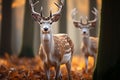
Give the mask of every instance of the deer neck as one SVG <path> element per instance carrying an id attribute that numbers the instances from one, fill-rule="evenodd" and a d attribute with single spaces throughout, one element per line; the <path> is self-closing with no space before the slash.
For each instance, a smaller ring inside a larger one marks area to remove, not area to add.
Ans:
<path id="1" fill-rule="evenodd" d="M 88 37 L 84 37 L 82 38 L 83 40 L 83 44 L 87 47 L 89 47 L 90 43 L 89 36 Z"/>
<path id="2" fill-rule="evenodd" d="M 45 52 L 48 56 L 53 53 L 54 49 L 54 43 L 53 36 L 52 32 L 48 32 L 50 33 L 41 33 L 41 43 L 43 46 Z"/>

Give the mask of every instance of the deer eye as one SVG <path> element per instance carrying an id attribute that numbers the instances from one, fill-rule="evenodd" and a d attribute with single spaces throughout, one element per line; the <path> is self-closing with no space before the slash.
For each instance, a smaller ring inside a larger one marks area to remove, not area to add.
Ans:
<path id="1" fill-rule="evenodd" d="M 52 22 L 49 23 L 52 24 Z"/>
<path id="2" fill-rule="evenodd" d="M 42 24 L 42 22 L 39 23 Z"/>
<path id="3" fill-rule="evenodd" d="M 52 24 L 54 22 L 50 21 L 49 20 L 49 24 Z"/>
<path id="4" fill-rule="evenodd" d="M 82 29 L 82 27 L 78 27 L 81 29 Z"/>
<path id="5" fill-rule="evenodd" d="M 40 24 L 44 24 L 43 20 L 42 22 L 41 20 Z"/>
<path id="6" fill-rule="evenodd" d="M 40 24 L 42 24 L 41 20 L 39 23 Z"/>

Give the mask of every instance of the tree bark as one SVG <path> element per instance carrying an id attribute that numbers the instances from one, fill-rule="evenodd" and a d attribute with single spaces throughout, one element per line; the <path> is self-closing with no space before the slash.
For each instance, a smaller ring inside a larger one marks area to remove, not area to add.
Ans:
<path id="1" fill-rule="evenodd" d="M 23 35 L 23 40 L 22 49 L 19 55 L 19 57 L 25 57 L 23 56 L 28 57 L 33 57 L 34 56 L 33 49 L 33 42 L 34 38 L 33 40 L 34 36 L 33 38 L 34 32 L 33 33 L 34 30 L 34 26 L 31 14 L 31 11 L 30 6 L 28 1 L 26 1 L 25 8 L 24 22 L 24 26 Z"/>
<path id="2" fill-rule="evenodd" d="M 11 22 L 11 17 L 12 7 L 11 9 L 12 0 L 3 0 L 2 3 L 2 27 L 1 32 L 2 30 L 1 35 L 1 39 L 0 52 L 0 56 L 3 56 L 5 52 L 10 53 L 8 54 L 12 54 L 11 45 L 11 27 L 12 29 Z"/>
<path id="3" fill-rule="evenodd" d="M 89 5 L 89 19 L 92 20 L 93 20 L 95 16 L 93 14 L 91 11 L 91 9 L 92 11 L 94 7 L 97 8 L 97 4 L 96 0 L 90 0 Z M 97 24 L 96 24 L 94 29 L 93 27 L 90 31 L 90 36 L 96 37 L 97 35 L 98 27 L 97 29 Z M 98 21 L 97 20 L 97 22 L 98 22 Z"/>
<path id="4" fill-rule="evenodd" d="M 62 33 L 66 33 L 67 29 L 67 3 L 66 2 L 68 1 L 65 0 L 64 2 L 64 6 L 62 11 L 61 14 L 62 14 L 60 19 L 59 26 L 59 32 Z"/>
<path id="5" fill-rule="evenodd" d="M 99 44 L 98 56 L 96 68 L 94 72 L 93 79 L 94 80 L 120 80 L 119 74 L 120 72 L 120 45 L 119 47 L 120 41 L 120 25 L 119 21 L 120 17 L 120 11 L 117 10 L 120 10 L 119 4 L 116 3 L 120 3 L 119 2 L 111 0 L 103 0 L 102 3 L 101 21 L 100 37 Z"/>

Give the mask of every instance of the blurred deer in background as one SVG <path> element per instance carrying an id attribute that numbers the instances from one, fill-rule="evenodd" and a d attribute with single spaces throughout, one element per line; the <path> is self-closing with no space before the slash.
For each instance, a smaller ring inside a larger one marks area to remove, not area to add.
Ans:
<path id="1" fill-rule="evenodd" d="M 50 16 L 48 17 L 44 17 L 42 14 L 42 8 L 43 10 L 42 6 L 41 9 L 40 13 L 35 12 L 34 9 L 34 5 L 39 2 L 37 2 L 33 4 L 32 0 L 29 0 L 29 2 L 31 6 L 32 16 L 34 20 L 40 24 L 40 26 L 41 30 L 40 28 L 41 34 L 40 32 L 41 39 L 41 43 L 39 51 L 40 58 L 41 58 L 44 64 L 44 68 L 46 75 L 46 79 L 49 80 L 50 78 L 50 70 L 49 70 L 52 66 L 54 67 L 56 72 L 55 79 L 56 80 L 60 79 L 61 80 L 62 78 L 61 72 L 60 69 L 60 65 L 62 64 L 66 64 L 66 66 L 68 74 L 68 79 L 71 80 L 70 72 L 71 70 L 71 63 L 73 54 L 74 46 L 72 41 L 68 35 L 66 34 L 53 34 L 52 31 L 52 26 L 51 26 L 53 22 L 57 22 L 60 18 L 61 14 L 61 10 L 62 10 L 64 4 L 63 3 L 65 2 L 60 1 L 60 4 L 55 3 L 55 5 L 59 8 L 58 13 L 57 11 L 54 15 L 50 10 Z"/>
<path id="2" fill-rule="evenodd" d="M 92 20 L 88 20 L 88 17 L 86 17 L 85 21 L 86 19 L 86 23 L 83 23 L 83 18 L 81 15 L 80 20 L 80 21 L 75 20 L 74 17 L 76 15 L 77 11 L 76 9 L 73 10 L 72 15 L 73 23 L 75 27 L 80 29 L 81 31 L 82 38 L 81 47 L 81 53 L 83 53 L 85 58 L 85 72 L 88 73 L 88 57 L 91 56 L 94 58 L 94 63 L 93 68 L 95 66 L 96 62 L 97 53 L 96 55 L 98 48 L 98 38 L 94 37 L 92 37 L 90 36 L 90 32 L 89 32 L 91 28 L 92 30 L 93 26 L 94 28 L 97 20 L 97 18 L 98 12 L 96 8 L 95 7 L 93 11 L 92 9 L 92 12 L 95 16 L 96 17 Z"/>

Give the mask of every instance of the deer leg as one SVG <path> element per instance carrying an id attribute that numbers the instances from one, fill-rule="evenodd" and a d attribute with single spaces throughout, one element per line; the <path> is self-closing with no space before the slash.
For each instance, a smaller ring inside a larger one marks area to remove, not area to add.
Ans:
<path id="1" fill-rule="evenodd" d="M 46 76 L 46 80 L 50 80 L 50 71 L 48 66 L 45 62 L 44 64 L 44 68 Z"/>
<path id="2" fill-rule="evenodd" d="M 96 54 L 92 57 L 94 57 L 94 61 L 93 70 L 94 71 L 96 64 Z"/>
<path id="3" fill-rule="evenodd" d="M 71 72 L 71 60 L 67 62 L 66 65 L 67 70 L 68 74 L 68 80 L 72 80 L 71 76 L 70 72 L 71 74 L 70 70 Z"/>
<path id="4" fill-rule="evenodd" d="M 88 56 L 85 56 L 85 73 L 88 73 Z"/>
<path id="5" fill-rule="evenodd" d="M 59 74 L 59 79 L 62 80 L 62 74 L 60 69 L 58 76 Z M 56 76 L 56 73 L 55 74 Z M 54 78 L 55 80 L 55 77 Z"/>
<path id="6" fill-rule="evenodd" d="M 60 80 L 58 79 L 62 80 L 60 68 L 60 65 L 57 65 L 55 68 L 56 73 L 55 78 L 55 80 Z"/>
<path id="7" fill-rule="evenodd" d="M 60 80 L 62 80 L 62 74 L 60 69 L 59 74 L 59 76 Z"/>
<path id="8" fill-rule="evenodd" d="M 59 74 L 59 79 L 62 80 L 62 74 L 60 69 Z"/>

